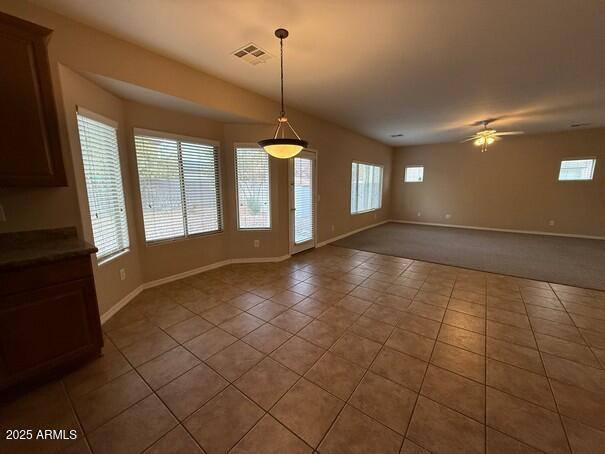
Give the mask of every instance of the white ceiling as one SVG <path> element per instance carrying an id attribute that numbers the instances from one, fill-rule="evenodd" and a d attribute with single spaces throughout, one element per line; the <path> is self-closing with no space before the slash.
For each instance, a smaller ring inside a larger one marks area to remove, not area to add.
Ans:
<path id="1" fill-rule="evenodd" d="M 33 0 L 40 5 L 277 100 L 279 93 L 279 61 L 277 57 L 255 67 L 236 59 L 230 52 L 251 41 L 278 56 L 278 42 L 272 31 L 283 25 L 292 33 L 285 43 L 286 103 L 312 114 L 331 120 L 389 144 L 413 144 L 460 140 L 477 129 L 468 124 L 489 117 L 503 117 L 493 125 L 496 129 L 535 132 L 562 130 L 577 122 L 605 127 L 605 0 L 218 0 Z M 403 138 L 389 138 L 394 133 L 404 133 Z"/>

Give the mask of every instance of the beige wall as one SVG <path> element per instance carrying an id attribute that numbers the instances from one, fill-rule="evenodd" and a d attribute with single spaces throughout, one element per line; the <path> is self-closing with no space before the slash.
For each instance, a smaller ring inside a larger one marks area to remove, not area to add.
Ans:
<path id="1" fill-rule="evenodd" d="M 75 182 L 71 186 L 79 207 L 78 221 L 82 227 L 82 237 L 93 244 L 93 237 L 85 185 L 76 114 L 76 108 L 83 108 L 118 123 L 118 142 L 121 155 L 120 163 L 122 172 L 129 232 L 130 251 L 100 265 L 93 259 L 93 271 L 97 288 L 99 307 L 102 314 L 118 301 L 141 285 L 142 279 L 136 218 L 136 201 L 133 195 L 133 182 L 128 176 L 131 172 L 131 163 L 127 152 L 129 139 L 125 119 L 125 105 L 121 100 L 101 89 L 68 68 L 61 66 L 59 70 L 61 81 L 63 106 L 69 143 L 70 157 L 73 167 L 67 169 L 70 177 Z M 57 213 L 47 220 L 54 222 L 70 222 L 70 219 L 61 219 L 62 214 Z M 125 269 L 127 278 L 122 282 L 120 278 L 120 269 Z"/>
<path id="2" fill-rule="evenodd" d="M 92 235 L 87 207 L 74 107 L 78 105 L 117 121 L 130 236 L 130 252 L 94 269 L 101 313 L 105 312 L 140 285 L 231 258 L 272 258 L 288 254 L 288 197 L 287 162 L 271 159 L 273 229 L 269 232 L 243 232 L 236 229 L 233 150 L 234 143 L 254 142 L 273 133 L 273 123 L 279 110 L 278 104 L 266 98 L 28 3 L 0 0 L 0 10 L 54 29 L 49 45 L 49 56 L 59 118 L 60 133 L 68 183 L 66 188 L 38 188 L 0 189 L 0 201 L 7 215 L 7 222 L 0 224 L 0 232 L 16 231 L 75 225 L 82 237 L 91 241 Z M 132 132 L 133 126 L 216 140 L 221 142 L 224 233 L 148 246 L 145 243 Z M 288 116 L 313 147 L 319 151 L 318 189 L 321 199 L 318 205 L 318 242 L 389 218 L 391 148 L 330 123 L 291 109 Z M 169 111 L 120 99 L 82 77 L 79 73 L 93 73 L 124 81 L 197 103 L 219 119 L 227 115 L 249 124 L 225 124 L 211 119 Z M 383 209 L 357 216 L 350 215 L 350 167 L 353 159 L 380 164 L 385 167 Z M 127 280 L 119 281 L 120 268 L 126 269 Z M 253 248 L 254 239 L 260 239 L 260 248 Z"/>
<path id="3" fill-rule="evenodd" d="M 404 147 L 395 150 L 392 191 L 392 219 L 423 222 L 595 236 L 605 237 L 605 128 L 557 133 L 509 137 L 482 153 L 470 143 L 454 143 Z M 561 159 L 576 157 L 597 157 L 594 181 L 559 182 L 557 178 Z M 424 183 L 403 183 L 403 176 L 405 165 L 425 165 Z M 555 226 L 548 225 L 550 220 L 555 220 Z M 450 219 L 444 218 L 447 213 L 452 214 Z"/>

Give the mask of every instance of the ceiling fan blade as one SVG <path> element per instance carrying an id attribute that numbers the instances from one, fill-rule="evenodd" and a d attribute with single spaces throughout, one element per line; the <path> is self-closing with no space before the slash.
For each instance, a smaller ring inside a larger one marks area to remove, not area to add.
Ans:
<path id="1" fill-rule="evenodd" d="M 479 137 L 476 136 L 471 136 L 473 137 L 468 137 L 461 141 L 460 143 L 463 143 L 475 140 Z"/>
<path id="2" fill-rule="evenodd" d="M 497 136 L 502 136 L 519 135 L 524 134 L 524 132 L 522 131 L 510 131 L 508 132 L 498 132 L 494 134 Z"/>

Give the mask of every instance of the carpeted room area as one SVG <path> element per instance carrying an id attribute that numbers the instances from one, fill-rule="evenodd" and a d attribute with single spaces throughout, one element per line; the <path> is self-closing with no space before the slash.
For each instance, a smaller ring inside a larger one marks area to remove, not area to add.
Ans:
<path id="1" fill-rule="evenodd" d="M 358 233 L 337 241 L 332 245 L 353 249 L 450 265 L 508 275 L 593 289 L 605 290 L 605 241 L 601 240 L 481 230 L 397 223 L 392 222 Z"/>

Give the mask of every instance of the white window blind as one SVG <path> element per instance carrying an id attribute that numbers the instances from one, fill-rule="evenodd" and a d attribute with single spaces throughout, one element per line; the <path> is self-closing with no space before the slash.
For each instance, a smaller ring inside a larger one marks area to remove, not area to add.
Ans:
<path id="1" fill-rule="evenodd" d="M 300 244 L 313 239 L 315 208 L 315 204 L 313 198 L 313 160 L 302 157 L 295 157 L 293 165 L 294 167 L 294 221 L 295 225 L 294 240 L 294 244 Z"/>
<path id="2" fill-rule="evenodd" d="M 423 182 L 424 167 L 422 166 L 406 166 L 405 171 L 404 182 Z"/>
<path id="3" fill-rule="evenodd" d="M 352 166 L 351 208 L 351 214 L 360 213 L 377 209 L 381 207 L 382 190 L 383 168 L 379 166 L 354 162 L 353 161 Z"/>
<path id="4" fill-rule="evenodd" d="M 236 181 L 238 214 L 238 229 L 271 229 L 271 221 L 270 180 L 269 155 L 262 149 L 257 147 L 243 147 L 237 146 L 235 150 Z"/>
<path id="5" fill-rule="evenodd" d="M 561 181 L 584 180 L 592 180 L 596 163 L 596 159 L 576 159 L 574 160 L 563 160 L 560 165 L 559 180 Z"/>
<path id="6" fill-rule="evenodd" d="M 146 242 L 150 242 L 187 237 L 192 235 L 222 231 L 222 224 L 218 146 L 212 143 L 168 136 L 164 137 L 135 129 L 135 144 Z"/>
<path id="7" fill-rule="evenodd" d="M 77 119 L 89 208 L 95 246 L 98 248 L 97 259 L 107 259 L 125 250 L 129 247 L 128 227 L 125 206 L 116 128 L 112 126 L 88 117 L 78 111 Z"/>

